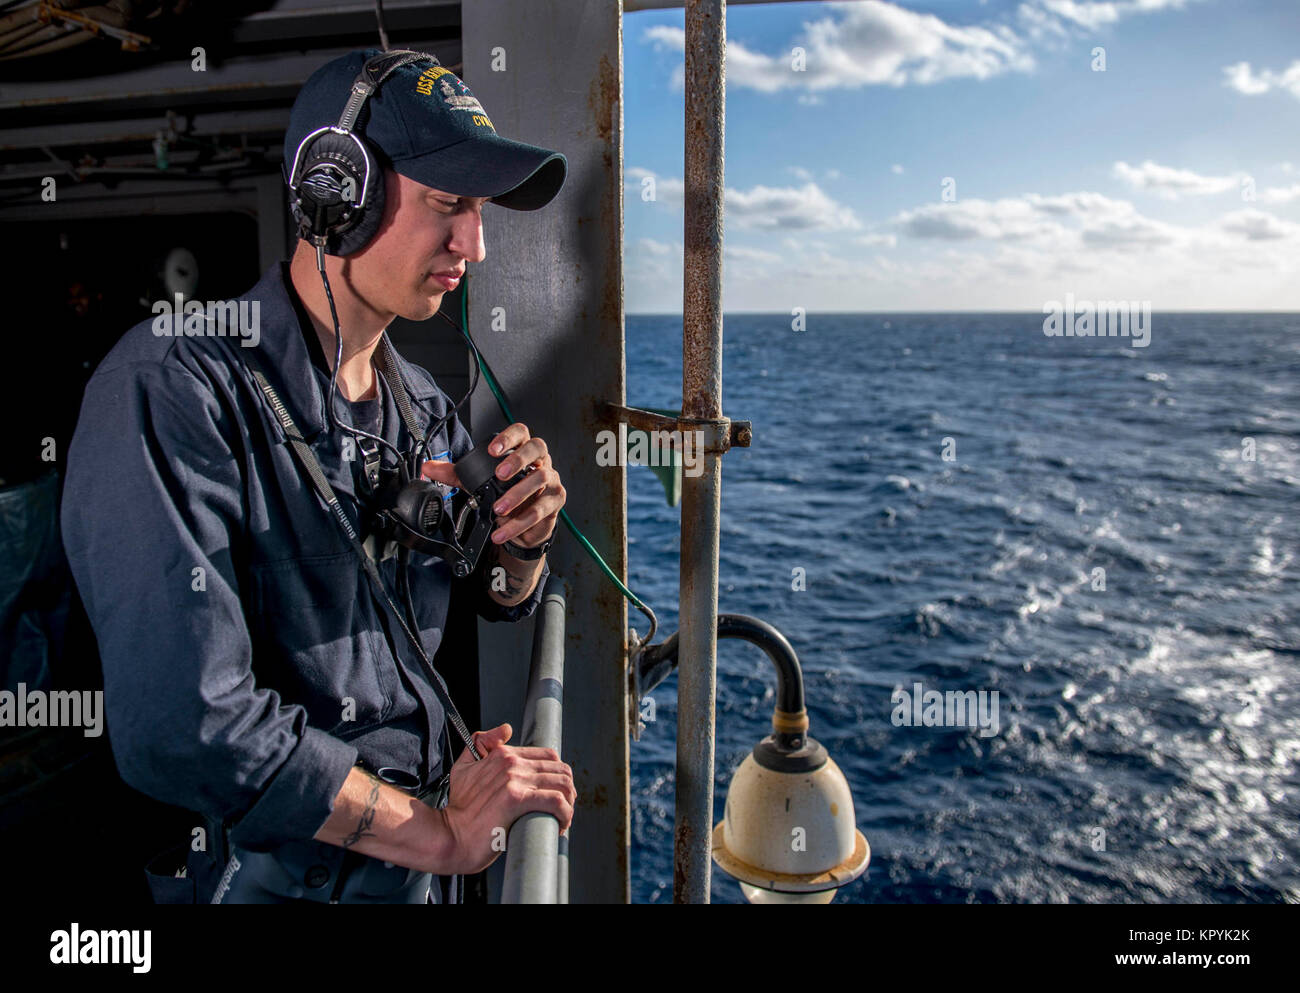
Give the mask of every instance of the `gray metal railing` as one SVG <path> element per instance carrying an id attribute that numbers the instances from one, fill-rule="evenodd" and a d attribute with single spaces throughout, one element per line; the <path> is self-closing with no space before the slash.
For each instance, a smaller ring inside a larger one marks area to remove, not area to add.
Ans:
<path id="1" fill-rule="evenodd" d="M 562 577 L 552 572 L 546 585 L 535 623 L 533 645 L 520 746 L 552 748 L 561 753 L 566 602 Z M 501 899 L 501 904 L 551 904 L 568 902 L 569 839 L 559 837 L 559 822 L 552 814 L 531 811 L 517 819 L 508 832 L 505 870 Z"/>

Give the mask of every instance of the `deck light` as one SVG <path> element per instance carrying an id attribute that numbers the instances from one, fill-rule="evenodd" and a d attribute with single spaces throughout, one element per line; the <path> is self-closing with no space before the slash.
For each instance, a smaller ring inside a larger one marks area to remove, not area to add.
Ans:
<path id="1" fill-rule="evenodd" d="M 838 889 L 863 875 L 871 855 L 866 838 L 856 827 L 852 796 L 844 775 L 822 745 L 807 735 L 807 712 L 790 713 L 777 709 L 773 718 L 773 734 L 763 739 L 741 763 L 728 790 L 723 821 L 714 828 L 712 857 L 716 864 L 739 882 L 743 894 L 749 903 L 830 903 Z"/>

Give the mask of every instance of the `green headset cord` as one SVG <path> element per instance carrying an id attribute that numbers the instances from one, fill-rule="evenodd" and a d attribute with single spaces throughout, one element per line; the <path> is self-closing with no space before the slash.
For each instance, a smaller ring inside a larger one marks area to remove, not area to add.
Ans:
<path id="1" fill-rule="evenodd" d="M 648 632 L 633 648 L 634 652 L 644 646 L 649 645 L 657 629 L 657 618 L 652 609 L 647 605 L 621 581 L 608 565 L 600 554 L 572 521 L 565 510 L 561 508 L 559 516 L 568 529 L 611 581 L 633 605 L 647 617 L 650 626 Z M 508 423 L 516 423 L 508 399 L 486 360 L 478 350 L 468 332 L 467 291 L 461 294 L 461 322 L 458 326 L 440 310 L 439 314 L 464 336 L 482 374 L 499 405 Z"/>

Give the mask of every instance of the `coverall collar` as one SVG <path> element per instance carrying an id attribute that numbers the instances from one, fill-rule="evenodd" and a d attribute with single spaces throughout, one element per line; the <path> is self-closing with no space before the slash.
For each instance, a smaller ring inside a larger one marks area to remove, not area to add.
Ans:
<path id="1" fill-rule="evenodd" d="M 286 404 L 305 440 L 310 441 L 326 428 L 328 421 L 326 406 L 328 379 L 327 366 L 318 373 L 308 347 L 309 340 L 319 344 L 313 325 L 292 284 L 288 261 L 282 261 L 270 268 L 246 296 L 261 303 L 261 334 L 258 346 L 268 376 Z M 410 364 L 397 354 L 397 365 L 409 395 L 429 412 L 428 402 L 438 396 L 438 390 L 423 377 L 412 374 Z M 335 403 L 345 403 L 340 393 Z"/>

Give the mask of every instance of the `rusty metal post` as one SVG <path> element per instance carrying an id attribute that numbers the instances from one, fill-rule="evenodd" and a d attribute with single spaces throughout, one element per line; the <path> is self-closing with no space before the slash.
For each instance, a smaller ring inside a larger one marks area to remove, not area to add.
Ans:
<path id="1" fill-rule="evenodd" d="M 716 639 L 720 512 L 721 453 L 726 447 L 729 428 L 721 412 L 723 191 L 725 100 L 725 0 L 687 0 L 685 18 L 685 179 L 682 420 L 696 420 L 705 442 L 702 475 L 683 478 L 680 574 L 680 659 L 678 685 L 674 871 L 674 903 L 709 903 L 715 743 Z"/>

